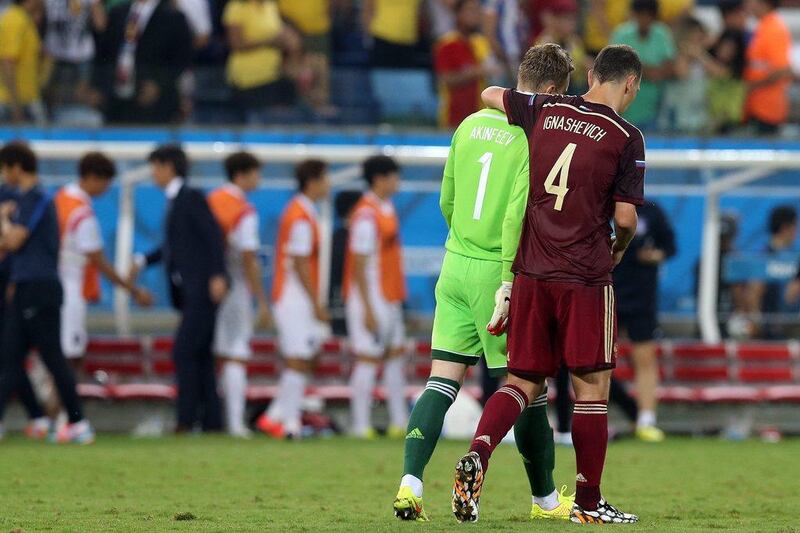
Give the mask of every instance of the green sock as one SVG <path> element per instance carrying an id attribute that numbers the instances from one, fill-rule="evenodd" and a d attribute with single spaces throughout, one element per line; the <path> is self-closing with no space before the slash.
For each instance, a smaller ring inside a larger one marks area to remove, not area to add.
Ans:
<path id="1" fill-rule="evenodd" d="M 517 448 L 522 457 L 531 488 L 532 495 L 538 497 L 544 497 L 552 494 L 555 489 L 553 474 L 555 463 L 555 454 L 552 429 L 547 418 L 547 395 L 546 390 L 526 408 L 518 418 L 514 427 Z"/>
<path id="2" fill-rule="evenodd" d="M 444 378 L 430 377 L 423 393 L 413 408 L 409 419 L 405 441 L 404 464 L 404 475 L 411 475 L 422 480 L 424 471 L 433 453 L 442 430 L 443 423 L 446 412 L 455 400 L 460 387 L 458 382 Z"/>

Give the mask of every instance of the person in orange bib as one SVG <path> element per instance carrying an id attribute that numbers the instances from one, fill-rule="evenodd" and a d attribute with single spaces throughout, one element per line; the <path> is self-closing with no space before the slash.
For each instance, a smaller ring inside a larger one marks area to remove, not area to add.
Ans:
<path id="1" fill-rule="evenodd" d="M 370 410 L 378 366 L 383 361 L 383 377 L 390 417 L 388 436 L 402 438 L 405 434 L 408 412 L 405 396 L 405 353 L 406 343 L 402 307 L 406 294 L 398 220 L 391 198 L 398 190 L 400 178 L 400 167 L 392 158 L 385 156 L 374 156 L 364 161 L 363 170 L 369 189 L 358 202 L 351 215 L 349 240 L 346 258 L 343 285 L 346 304 L 346 318 L 350 347 L 356 358 L 350 381 L 351 393 L 352 435 L 363 438 L 372 438 L 375 434 L 370 418 Z"/>
<path id="2" fill-rule="evenodd" d="M 64 295 L 61 310 L 61 340 L 62 350 L 66 358 L 72 361 L 76 369 L 80 367 L 88 342 L 86 319 L 88 303 L 97 302 L 100 298 L 100 273 L 114 284 L 129 291 L 139 305 L 148 306 L 152 304 L 152 296 L 148 291 L 133 284 L 119 275 L 106 257 L 100 227 L 92 206 L 92 199 L 102 195 L 108 190 L 116 173 L 115 164 L 101 152 L 89 152 L 82 157 L 78 165 L 79 180 L 62 187 L 56 194 L 54 200 L 59 228 L 60 246 L 58 267 Z"/>
<path id="3" fill-rule="evenodd" d="M 261 326 L 266 326 L 270 321 L 270 314 L 264 289 L 258 255 L 260 247 L 259 228 L 259 218 L 254 206 L 246 199 L 246 194 L 256 189 L 261 181 L 261 165 L 257 158 L 248 152 L 239 152 L 229 155 L 224 162 L 228 183 L 211 192 L 208 196 L 208 204 L 225 237 L 227 269 L 231 280 L 231 286 L 217 313 L 213 352 L 222 362 L 222 387 L 225 401 L 227 430 L 232 436 L 246 438 L 251 435 L 244 421 L 246 401 L 246 364 L 252 354 L 250 344 L 256 322 Z M 253 299 L 258 303 L 258 316 L 254 318 Z"/>
<path id="4" fill-rule="evenodd" d="M 329 195 L 330 188 L 326 164 L 321 160 L 312 159 L 300 162 L 295 171 L 299 190 L 286 207 L 281 216 L 276 248 L 275 273 L 273 280 L 272 296 L 280 349 L 284 359 L 284 368 L 280 379 L 278 393 L 268 410 L 257 420 L 256 425 L 262 432 L 277 438 L 296 438 L 301 436 L 301 409 L 306 386 L 322 342 L 329 334 L 329 316 L 319 293 L 320 243 L 319 215 L 315 204 Z"/>

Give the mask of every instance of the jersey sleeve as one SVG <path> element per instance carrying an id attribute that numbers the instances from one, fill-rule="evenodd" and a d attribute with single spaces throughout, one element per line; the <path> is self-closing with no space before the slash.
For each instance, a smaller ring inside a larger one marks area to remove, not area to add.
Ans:
<path id="1" fill-rule="evenodd" d="M 25 29 L 24 20 L 13 11 L 8 11 L 4 17 L 0 17 L 0 58 L 4 59 L 15 60 L 21 56 L 24 39 L 24 33 Z"/>
<path id="2" fill-rule="evenodd" d="M 377 228 L 374 219 L 367 215 L 358 215 L 354 220 L 351 228 L 350 245 L 350 251 L 358 255 L 371 255 L 375 253 L 377 249 Z"/>
<path id="3" fill-rule="evenodd" d="M 514 277 L 511 269 L 518 250 L 522 227 L 526 211 L 530 183 L 529 162 L 526 156 L 525 163 L 521 165 L 516 175 L 503 220 L 502 233 L 502 281 L 513 281 Z"/>
<path id="4" fill-rule="evenodd" d="M 439 205 L 444 219 L 449 229 L 452 223 L 452 218 L 454 210 L 455 190 L 454 171 L 455 161 L 456 145 L 458 134 L 458 129 L 453 137 L 450 148 L 444 171 L 441 188 Z"/>
<path id="5" fill-rule="evenodd" d="M 289 239 L 287 245 L 287 253 L 292 256 L 297 257 L 307 257 L 311 255 L 313 250 L 313 230 L 311 224 L 306 220 L 298 220 L 293 223 L 289 233 Z"/>
<path id="6" fill-rule="evenodd" d="M 642 205 L 644 201 L 645 149 L 643 136 L 638 131 L 631 136 L 624 149 L 620 159 L 618 171 L 614 185 L 613 199 L 618 202 L 624 202 L 636 205 Z"/>
<path id="7" fill-rule="evenodd" d="M 97 217 L 92 213 L 90 213 L 79 222 L 75 229 L 75 242 L 79 252 L 84 254 L 96 252 L 103 248 L 103 241 Z"/>
<path id="8" fill-rule="evenodd" d="M 538 109 L 537 100 L 540 99 L 539 95 L 521 92 L 511 89 L 507 89 L 503 94 L 504 107 L 508 120 L 509 124 L 518 126 L 523 128 L 527 136 L 531 132 L 536 121 L 536 117 Z"/>
<path id="9" fill-rule="evenodd" d="M 259 227 L 259 217 L 255 211 L 251 211 L 242 217 L 242 218 L 229 236 L 229 243 L 239 251 L 256 251 L 260 248 Z"/>

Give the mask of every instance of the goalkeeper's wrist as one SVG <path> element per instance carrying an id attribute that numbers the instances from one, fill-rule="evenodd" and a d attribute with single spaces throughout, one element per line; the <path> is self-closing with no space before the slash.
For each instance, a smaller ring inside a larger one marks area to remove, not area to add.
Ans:
<path id="1" fill-rule="evenodd" d="M 514 274 L 511 270 L 513 262 L 511 261 L 503 261 L 502 280 L 504 282 L 513 282 L 514 278 Z"/>
<path id="2" fill-rule="evenodd" d="M 501 284 L 501 287 L 504 288 L 512 288 L 513 284 L 513 281 L 509 281 L 503 280 Z"/>

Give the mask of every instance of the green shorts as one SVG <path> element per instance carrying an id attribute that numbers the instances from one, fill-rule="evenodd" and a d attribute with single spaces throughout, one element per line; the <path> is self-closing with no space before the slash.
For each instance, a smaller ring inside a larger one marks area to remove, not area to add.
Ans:
<path id="1" fill-rule="evenodd" d="M 507 363 L 506 336 L 495 337 L 485 329 L 494 311 L 494 295 L 501 282 L 502 263 L 470 258 L 447 251 L 435 290 L 436 304 L 432 336 L 432 358 L 460 363 L 472 366 L 478 363 L 481 357 L 485 356 L 490 375 L 505 376 Z"/>

